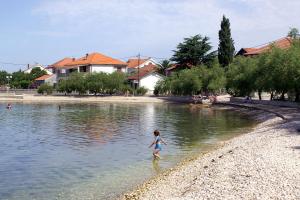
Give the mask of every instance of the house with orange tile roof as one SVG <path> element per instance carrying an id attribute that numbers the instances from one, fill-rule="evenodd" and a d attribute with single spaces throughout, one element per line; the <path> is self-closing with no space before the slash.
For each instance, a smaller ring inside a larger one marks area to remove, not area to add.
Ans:
<path id="1" fill-rule="evenodd" d="M 48 68 L 48 70 L 53 72 L 51 73 L 55 73 L 60 69 L 66 66 L 64 65 L 68 63 L 69 63 L 75 60 L 75 58 L 71 58 L 67 57 L 65 58 L 64 58 L 58 61 L 53 64 L 46 67 L 47 70 Z"/>
<path id="2" fill-rule="evenodd" d="M 66 77 L 72 72 L 91 73 L 97 72 L 112 73 L 116 71 L 127 73 L 127 63 L 124 62 L 120 60 L 98 53 L 91 53 L 77 59 L 73 58 L 65 58 L 47 67 L 51 68 L 53 72 L 57 75 L 57 79 L 60 79 Z"/>
<path id="3" fill-rule="evenodd" d="M 287 48 L 291 47 L 292 43 L 293 42 L 291 37 L 285 37 L 274 41 L 270 42 L 266 44 L 254 47 L 248 48 L 244 48 L 240 49 L 236 55 L 239 56 L 255 56 L 264 53 L 268 51 L 272 48 L 272 46 L 283 49 L 287 49 Z"/>
<path id="4" fill-rule="evenodd" d="M 158 65 L 158 64 L 155 60 L 151 58 L 141 59 L 136 58 L 132 58 L 127 61 L 127 69 L 128 73 L 129 73 L 133 72 L 137 70 L 137 68 L 143 68 L 143 67 L 148 65 L 150 64 L 154 65 Z"/>
<path id="5" fill-rule="evenodd" d="M 147 89 L 148 90 L 147 94 L 153 94 L 155 87 L 156 83 L 159 81 L 164 79 L 164 76 L 158 73 L 158 68 L 156 65 L 152 64 L 148 64 L 137 70 L 134 75 L 129 76 L 128 79 L 131 83 L 132 86 L 136 88 L 137 87 L 143 87 Z"/>
<path id="6" fill-rule="evenodd" d="M 48 84 L 52 86 L 56 83 L 56 76 L 54 74 L 48 75 L 50 74 L 45 74 L 47 75 L 44 75 L 35 79 L 34 81 L 35 81 L 34 83 L 36 87 L 37 87 L 43 84 Z"/>

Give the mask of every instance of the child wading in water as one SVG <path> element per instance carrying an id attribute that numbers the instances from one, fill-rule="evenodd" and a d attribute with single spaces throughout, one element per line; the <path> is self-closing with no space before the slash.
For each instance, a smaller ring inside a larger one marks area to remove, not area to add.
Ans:
<path id="1" fill-rule="evenodd" d="M 159 153 L 162 149 L 161 147 L 161 143 L 165 144 L 166 145 L 167 145 L 164 141 L 160 136 L 160 132 L 157 130 L 155 130 L 153 134 L 154 134 L 155 138 L 151 145 L 148 147 L 151 148 L 155 143 L 154 151 L 153 149 L 153 154 L 154 158 L 160 158 Z"/>

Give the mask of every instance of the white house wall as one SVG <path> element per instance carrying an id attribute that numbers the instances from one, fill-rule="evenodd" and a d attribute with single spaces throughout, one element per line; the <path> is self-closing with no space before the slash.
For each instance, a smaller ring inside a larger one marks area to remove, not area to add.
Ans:
<path id="1" fill-rule="evenodd" d="M 127 67 L 122 67 L 121 71 L 124 73 L 127 73 Z M 118 68 L 115 68 L 115 72 L 117 69 Z"/>
<path id="2" fill-rule="evenodd" d="M 91 68 L 91 72 L 102 72 L 109 73 L 109 74 L 114 72 L 117 71 L 117 67 L 115 67 L 112 65 L 92 65 Z M 122 67 L 122 72 L 126 73 L 126 67 Z"/>
<path id="3" fill-rule="evenodd" d="M 49 75 L 52 75 L 53 73 L 47 69 L 44 68 L 44 67 L 37 65 L 38 66 L 33 66 L 28 69 L 24 70 L 24 73 L 29 74 L 30 74 L 33 68 L 38 68 L 42 70 L 47 71 L 45 72 Z"/>
<path id="4" fill-rule="evenodd" d="M 149 59 L 143 63 L 138 66 L 141 68 L 142 68 L 147 65 L 151 64 L 154 65 L 158 65 L 158 64 L 155 60 L 151 59 Z"/>
<path id="5" fill-rule="evenodd" d="M 162 76 L 155 73 L 151 73 L 153 74 L 150 74 L 140 79 L 140 87 L 146 87 L 144 88 L 148 89 L 148 94 L 153 94 L 154 89 L 157 82 L 164 79 L 163 78 Z"/>
<path id="6" fill-rule="evenodd" d="M 56 82 L 56 75 L 55 74 L 50 77 L 46 79 L 45 78 L 45 83 L 53 86 Z"/>

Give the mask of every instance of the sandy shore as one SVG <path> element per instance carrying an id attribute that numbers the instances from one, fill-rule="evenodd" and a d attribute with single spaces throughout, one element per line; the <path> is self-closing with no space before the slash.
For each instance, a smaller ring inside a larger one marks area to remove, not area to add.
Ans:
<path id="1" fill-rule="evenodd" d="M 145 96 L 134 96 L 130 97 L 122 96 L 106 96 L 102 97 L 86 96 L 81 97 L 79 96 L 45 96 L 25 95 L 21 95 L 17 96 L 0 96 L 0 102 L 39 102 L 37 103 L 46 102 L 46 103 L 53 102 L 59 102 L 66 103 L 71 102 L 75 103 L 86 102 L 94 103 L 101 102 L 111 102 L 130 103 L 161 103 L 166 101 L 162 98 L 151 97 Z"/>
<path id="2" fill-rule="evenodd" d="M 269 106 L 255 105 L 243 105 L 254 108 L 249 110 L 239 109 L 241 111 L 247 113 L 262 121 L 252 132 L 237 137 L 223 143 L 218 148 L 195 159 L 181 164 L 173 169 L 167 171 L 159 176 L 152 179 L 142 185 L 132 192 L 125 194 L 121 199 L 205 199 L 300 199 L 300 111 L 294 108 L 281 108 Z"/>

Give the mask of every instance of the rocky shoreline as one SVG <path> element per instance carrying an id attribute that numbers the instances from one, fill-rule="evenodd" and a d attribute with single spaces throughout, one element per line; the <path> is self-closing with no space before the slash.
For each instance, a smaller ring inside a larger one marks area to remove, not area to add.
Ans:
<path id="1" fill-rule="evenodd" d="M 236 137 L 219 145 L 218 148 L 202 155 L 194 159 L 186 161 L 154 178 L 141 185 L 133 191 L 123 195 L 120 199 L 218 199 L 300 199 L 300 114 L 299 109 L 293 108 L 281 108 L 272 106 L 248 104 L 244 104 L 235 109 L 241 112 L 247 113 L 261 122 L 252 132 L 242 135 Z"/>

